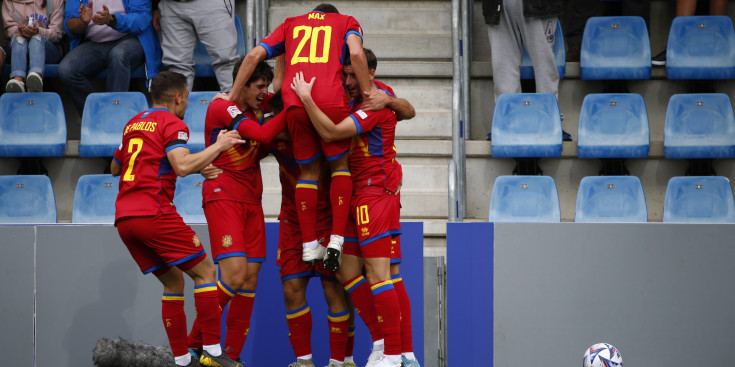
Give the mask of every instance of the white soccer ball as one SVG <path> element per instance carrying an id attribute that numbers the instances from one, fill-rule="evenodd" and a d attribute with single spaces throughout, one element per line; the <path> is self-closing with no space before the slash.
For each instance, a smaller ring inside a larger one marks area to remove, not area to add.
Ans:
<path id="1" fill-rule="evenodd" d="M 585 353 L 583 359 L 583 367 L 622 367 L 623 365 L 622 357 L 619 351 L 612 345 L 605 343 L 597 343 L 588 348 Z"/>

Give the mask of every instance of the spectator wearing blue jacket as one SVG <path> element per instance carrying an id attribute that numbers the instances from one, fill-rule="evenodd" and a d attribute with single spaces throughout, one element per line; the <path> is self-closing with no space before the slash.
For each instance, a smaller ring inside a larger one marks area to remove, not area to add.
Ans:
<path id="1" fill-rule="evenodd" d="M 106 87 L 108 92 L 128 91 L 132 71 L 144 64 L 148 80 L 152 79 L 160 70 L 162 53 L 156 32 L 152 27 L 151 0 L 66 0 L 64 29 L 71 38 L 70 53 L 66 55 L 59 65 L 59 77 L 69 92 L 76 109 L 81 115 L 87 95 L 95 91 L 87 78 L 92 77 L 107 69 Z"/>

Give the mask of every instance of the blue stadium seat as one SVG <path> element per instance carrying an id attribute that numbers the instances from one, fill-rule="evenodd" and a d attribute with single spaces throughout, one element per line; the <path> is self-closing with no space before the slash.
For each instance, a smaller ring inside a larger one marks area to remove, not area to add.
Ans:
<path id="1" fill-rule="evenodd" d="M 9 175 L 0 177 L 0 224 L 38 224 L 57 223 L 56 203 L 53 188 L 49 177 L 42 175 Z"/>
<path id="2" fill-rule="evenodd" d="M 557 189 L 553 178 L 546 176 L 500 176 L 496 178 L 491 197 L 489 215 L 489 222 L 560 222 L 561 216 Z"/>
<path id="3" fill-rule="evenodd" d="M 492 141 L 491 148 L 493 157 L 527 158 L 556 157 L 561 156 L 562 146 L 562 130 L 560 113 L 557 101 L 553 94 L 545 93 L 522 93 L 520 94 L 504 94 L 499 96 L 495 107 L 492 124 Z"/>
<path id="4" fill-rule="evenodd" d="M 566 67 L 566 51 L 563 33 L 561 25 L 558 20 L 554 35 L 554 39 L 553 50 L 560 80 L 564 78 Z M 523 50 L 523 54 L 521 68 L 521 79 L 535 79 L 535 74 L 533 68 L 532 62 L 524 45 Z"/>
<path id="5" fill-rule="evenodd" d="M 43 74 L 44 78 L 58 78 L 58 70 L 59 64 L 45 64 L 45 69 Z M 146 78 L 144 66 L 140 66 L 131 72 L 131 78 Z M 3 65 L 2 72 L 2 76 L 6 78 L 9 77 L 10 71 L 10 62 L 8 61 Z M 95 76 L 96 79 L 105 79 L 107 75 L 106 70 L 104 70 Z"/>
<path id="6" fill-rule="evenodd" d="M 119 189 L 119 183 L 120 179 L 107 174 L 96 174 L 94 175 L 84 175 L 80 177 L 77 183 L 74 199 L 72 214 L 72 223 L 98 223 L 113 224 L 116 210 L 115 203 Z"/>
<path id="7" fill-rule="evenodd" d="M 722 176 L 683 176 L 670 179 L 667 187 L 664 202 L 663 222 L 725 223 L 735 223 L 735 201 L 729 179 Z"/>
<path id="8" fill-rule="evenodd" d="M 198 39 L 194 52 L 194 64 L 195 75 L 199 77 L 215 77 L 214 69 L 212 65 L 213 60 L 202 43 Z M 237 55 L 244 55 L 247 53 L 242 24 L 238 15 L 234 15 L 234 21 L 237 34 Z"/>
<path id="9" fill-rule="evenodd" d="M 110 92 L 106 93 L 92 93 L 87 97 L 82 115 L 81 130 L 81 137 L 79 147 L 80 157 L 111 157 L 122 141 L 122 135 L 124 127 L 131 118 L 147 109 L 148 105 L 145 95 L 139 92 Z"/>
<path id="10" fill-rule="evenodd" d="M 667 79 L 735 79 L 735 34 L 732 21 L 728 16 L 679 16 L 673 20 L 668 39 L 666 66 Z"/>
<path id="11" fill-rule="evenodd" d="M 650 131 L 646 107 L 642 96 L 638 94 L 589 94 L 584 98 L 579 117 L 577 154 L 579 158 L 647 158 L 649 150 Z"/>
<path id="12" fill-rule="evenodd" d="M 640 179 L 635 176 L 588 176 L 581 180 L 576 202 L 575 222 L 591 222 L 595 223 L 616 222 L 647 222 L 648 218 L 645 197 Z"/>
<path id="13" fill-rule="evenodd" d="M 62 102 L 58 94 L 54 93 L 5 93 L 0 98 L 0 150 L 0 156 L 7 157 L 61 157 L 66 147 L 67 133 L 66 122 Z"/>
<path id="14" fill-rule="evenodd" d="M 188 105 L 185 113 L 184 120 L 189 128 L 190 132 L 189 142 L 188 144 L 191 152 L 198 152 L 204 150 L 205 146 L 204 129 L 205 131 L 205 118 L 209 103 L 218 92 L 190 92 L 188 98 Z"/>
<path id="15" fill-rule="evenodd" d="M 185 177 L 178 177 L 175 190 L 174 203 L 179 213 L 186 223 L 206 223 L 206 219 L 202 207 L 202 184 L 205 178 L 200 174 L 192 174 Z"/>
<path id="16" fill-rule="evenodd" d="M 664 149 L 665 157 L 671 159 L 729 158 L 735 157 L 735 118 L 733 114 L 733 108 L 729 96 L 721 93 L 711 94 L 676 94 L 670 98 L 666 114 L 664 132 Z"/>
<path id="17" fill-rule="evenodd" d="M 615 17 L 592 17 L 588 19 L 584 30 L 580 58 L 580 66 L 581 78 L 587 80 L 608 80 L 649 79 L 651 72 L 651 53 L 648 32 L 645 22 L 642 17 L 628 16 L 619 16 Z"/>

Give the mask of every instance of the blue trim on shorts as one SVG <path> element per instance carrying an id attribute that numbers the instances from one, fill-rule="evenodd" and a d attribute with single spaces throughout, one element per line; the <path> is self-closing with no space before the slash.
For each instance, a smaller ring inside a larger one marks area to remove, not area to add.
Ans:
<path id="1" fill-rule="evenodd" d="M 329 161 L 333 161 L 338 159 L 342 157 L 349 152 L 349 148 L 343 152 L 334 156 L 326 156 L 326 160 Z"/>
<path id="2" fill-rule="evenodd" d="M 248 259 L 247 257 L 247 262 L 258 263 L 264 263 L 266 260 L 266 258 L 264 257 L 257 258 L 249 257 Z"/>
<path id="3" fill-rule="evenodd" d="M 321 157 L 323 154 L 321 151 L 314 156 L 305 160 L 294 160 L 299 164 L 307 164 L 312 162 Z"/>
<path id="4" fill-rule="evenodd" d="M 330 281 L 339 283 L 336 277 L 332 277 L 318 272 L 316 272 L 316 274 L 319 278 Z"/>
<path id="5" fill-rule="evenodd" d="M 388 236 L 391 235 L 390 231 L 387 231 L 359 242 L 359 244 L 361 247 L 370 243 L 374 241 Z"/>
<path id="6" fill-rule="evenodd" d="M 158 264 L 157 264 L 150 268 L 142 271 L 143 274 L 148 274 L 153 272 L 157 270 L 166 265 L 166 264 L 162 262 Z"/>
<path id="7" fill-rule="evenodd" d="M 299 273 L 282 276 L 281 279 L 283 281 L 300 278 L 309 278 L 314 276 L 314 271 L 312 270 L 313 271 L 308 271 Z"/>
<path id="8" fill-rule="evenodd" d="M 217 264 L 219 260 L 220 260 L 231 257 L 247 257 L 245 252 L 231 252 L 227 253 L 221 254 L 214 259 L 214 264 Z"/>
<path id="9" fill-rule="evenodd" d="M 205 253 L 205 251 L 201 249 L 198 253 L 191 255 L 167 264 L 169 267 L 176 266 L 189 261 L 198 257 Z"/>
<path id="10" fill-rule="evenodd" d="M 400 258 L 391 258 L 390 263 L 393 264 L 400 264 L 402 261 L 402 259 Z"/>
<path id="11" fill-rule="evenodd" d="M 344 237 L 344 242 L 359 242 L 357 237 Z"/>

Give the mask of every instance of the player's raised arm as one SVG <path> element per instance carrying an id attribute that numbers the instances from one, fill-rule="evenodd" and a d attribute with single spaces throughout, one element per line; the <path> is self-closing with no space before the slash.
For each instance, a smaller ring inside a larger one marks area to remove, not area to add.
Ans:
<path id="1" fill-rule="evenodd" d="M 230 149 L 233 145 L 238 144 L 246 143 L 246 141 L 241 139 L 237 131 L 226 131 L 222 130 L 219 134 L 216 142 L 200 152 L 196 153 L 192 153 L 185 147 L 177 147 L 167 152 L 167 156 L 177 175 L 183 177 L 200 171 L 212 162 L 220 153 Z"/>
<path id="2" fill-rule="evenodd" d="M 264 60 L 269 56 L 267 51 L 263 46 L 259 45 L 249 51 L 246 55 L 240 67 L 228 98 L 229 101 L 238 101 L 245 85 L 250 78 L 252 74 L 259 62 Z"/>
<path id="3" fill-rule="evenodd" d="M 308 83 L 304 80 L 303 73 L 299 72 L 294 78 L 291 87 L 300 98 L 316 130 L 323 139 L 328 142 L 342 140 L 353 136 L 358 135 L 358 130 L 352 119 L 348 117 L 338 123 L 333 122 L 315 103 L 311 96 L 311 92 L 316 78 L 312 78 Z"/>
<path id="4" fill-rule="evenodd" d="M 378 91 L 371 79 L 367 63 L 367 59 L 362 44 L 362 38 L 353 33 L 348 35 L 346 42 L 349 49 L 351 64 L 361 89 L 365 95 L 367 100 L 368 98 Z"/>

